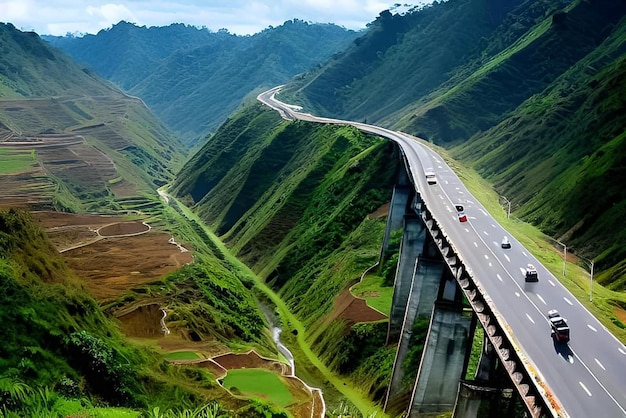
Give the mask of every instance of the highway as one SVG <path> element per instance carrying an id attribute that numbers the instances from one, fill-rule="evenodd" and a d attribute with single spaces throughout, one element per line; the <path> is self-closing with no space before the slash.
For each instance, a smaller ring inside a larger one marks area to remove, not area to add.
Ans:
<path id="1" fill-rule="evenodd" d="M 438 154 L 413 139 L 409 135 L 362 123 L 317 117 L 300 112 L 300 108 L 282 103 L 275 98 L 280 86 L 259 94 L 258 100 L 279 112 L 283 118 L 304 120 L 313 122 L 352 125 L 363 131 L 384 137 L 396 142 L 401 148 L 409 165 L 408 170 L 423 199 L 490 304 L 503 328 L 508 331 L 508 337 L 526 366 L 541 388 L 540 392 L 555 397 L 557 404 L 552 412 L 555 416 L 590 418 L 613 418 L 626 417 L 626 347 L 618 340 L 528 251 L 503 228 L 468 191 L 454 172 Z M 553 342 L 546 312 L 556 308 L 567 321 L 571 330 L 570 344 Z M 526 283 L 523 276 L 528 263 L 536 267 L 539 279 L 538 283 Z M 469 221 L 460 223 L 455 207 L 456 203 L 463 203 Z M 432 169 L 437 175 L 437 184 L 427 184 L 423 171 Z M 507 235 L 511 243 L 511 249 L 501 249 L 501 239 Z"/>

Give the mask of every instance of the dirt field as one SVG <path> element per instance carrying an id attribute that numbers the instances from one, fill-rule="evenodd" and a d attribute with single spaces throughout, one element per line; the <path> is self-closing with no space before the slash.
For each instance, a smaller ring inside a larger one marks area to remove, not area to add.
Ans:
<path id="1" fill-rule="evenodd" d="M 156 281 L 165 275 L 194 260 L 191 252 L 183 252 L 178 246 L 171 243 L 169 234 L 152 230 L 144 223 L 137 221 L 130 222 L 124 218 L 98 215 L 78 215 L 55 212 L 43 211 L 33 213 L 34 218 L 42 225 L 69 265 L 84 282 L 94 298 L 101 303 L 105 303 L 123 295 L 127 291 L 136 287 Z"/>

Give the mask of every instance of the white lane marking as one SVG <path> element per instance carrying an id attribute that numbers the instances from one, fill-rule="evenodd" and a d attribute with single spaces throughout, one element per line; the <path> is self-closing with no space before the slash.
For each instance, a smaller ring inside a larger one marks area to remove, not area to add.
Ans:
<path id="1" fill-rule="evenodd" d="M 568 304 L 573 306 L 573 304 L 568 298 L 564 297 L 563 298 Z"/>
<path id="2" fill-rule="evenodd" d="M 594 358 L 594 359 L 599 366 L 604 370 L 606 370 L 606 369 L 600 361 L 596 358 Z"/>
<path id="3" fill-rule="evenodd" d="M 476 202 L 469 200 L 467 200 L 467 203 L 473 204 Z"/>
<path id="4" fill-rule="evenodd" d="M 554 287 L 556 286 L 555 283 L 553 283 L 549 278 L 548 282 Z"/>
<path id="5" fill-rule="evenodd" d="M 621 347 L 617 349 L 619 350 L 618 351 L 623 354 L 626 355 L 626 351 L 624 351 Z"/>
<path id="6" fill-rule="evenodd" d="M 465 231 L 469 233 L 471 231 L 467 228 L 465 228 Z"/>
<path id="7" fill-rule="evenodd" d="M 547 304 L 543 298 L 542 299 L 541 295 L 537 294 L 537 297 L 543 304 L 547 306 Z"/>
<path id="8" fill-rule="evenodd" d="M 471 216 L 467 218 L 475 220 L 477 218 L 475 217 Z"/>
<path id="9" fill-rule="evenodd" d="M 498 243 L 495 241 L 493 241 L 493 244 L 496 246 L 498 246 Z"/>
<path id="10" fill-rule="evenodd" d="M 579 381 L 579 383 L 582 388 L 587 394 L 590 398 L 592 395 L 591 393 L 583 383 Z"/>
<path id="11" fill-rule="evenodd" d="M 454 189 L 459 190 L 460 190 L 460 187 L 457 187 Z"/>
<path id="12" fill-rule="evenodd" d="M 502 277 L 498 274 L 496 275 L 498 279 L 502 282 L 503 282 L 503 281 Z"/>
<path id="13" fill-rule="evenodd" d="M 534 324 L 535 324 L 535 322 L 532 318 L 527 312 L 526 314 L 527 318 Z"/>
<path id="14" fill-rule="evenodd" d="M 505 254 L 504 256 L 507 260 L 509 263 L 511 261 L 508 255 Z"/>
<path id="15" fill-rule="evenodd" d="M 478 247 L 478 246 L 477 242 L 473 242 L 474 245 L 477 249 Z"/>
<path id="16" fill-rule="evenodd" d="M 515 291 L 515 295 L 519 298 L 520 297 L 520 293 L 516 292 Z"/>
<path id="17" fill-rule="evenodd" d="M 524 251 L 522 252 L 524 256 L 528 258 L 528 254 Z"/>
<path id="18" fill-rule="evenodd" d="M 491 224 L 492 229 L 493 228 L 496 228 L 496 225 L 495 224 Z"/>
<path id="19" fill-rule="evenodd" d="M 489 216 L 487 212 L 481 208 L 478 209 L 483 213 L 484 216 Z"/>
<path id="20" fill-rule="evenodd" d="M 519 268 L 521 273 L 523 274 L 521 275 L 525 275 L 526 271 L 526 269 L 521 267 Z"/>
<path id="21" fill-rule="evenodd" d="M 447 208 L 448 212 L 452 212 L 452 209 L 448 206 L 446 204 L 446 210 Z"/>
<path id="22" fill-rule="evenodd" d="M 492 262 L 489 262 L 488 265 L 490 267 L 492 267 Z"/>
<path id="23" fill-rule="evenodd" d="M 483 233 L 487 236 L 490 234 L 486 231 L 483 231 Z"/>
<path id="24" fill-rule="evenodd" d="M 622 413 L 622 414 L 626 416 L 626 411 L 615 398 L 606 388 L 592 372 L 589 368 L 580 358 L 574 351 L 570 346 L 570 350 L 575 357 L 577 358 L 580 363 L 586 370 L 590 375 L 602 389 L 617 406 Z"/>
<path id="25" fill-rule="evenodd" d="M 444 181 L 446 185 L 447 185 L 450 183 L 446 180 Z"/>
<path id="26" fill-rule="evenodd" d="M 438 196 L 439 196 L 441 200 L 445 200 L 444 199 L 443 195 L 439 194 Z"/>
<path id="27" fill-rule="evenodd" d="M 592 330 L 592 331 L 597 332 L 597 329 L 592 326 L 588 324 L 587 323 L 587 327 Z"/>
<path id="28" fill-rule="evenodd" d="M 484 257 L 486 260 L 489 260 L 489 256 L 485 254 Z"/>

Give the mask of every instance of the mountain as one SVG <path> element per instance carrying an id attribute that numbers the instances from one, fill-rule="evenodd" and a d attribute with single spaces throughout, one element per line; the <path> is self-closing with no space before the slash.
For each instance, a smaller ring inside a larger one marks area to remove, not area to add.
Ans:
<path id="1" fill-rule="evenodd" d="M 80 37 L 43 37 L 52 44 L 64 50 L 76 60 L 106 78 L 119 85 L 131 94 L 141 97 L 168 126 L 180 134 L 186 143 L 192 144 L 208 133 L 213 132 L 243 101 L 255 89 L 286 82 L 295 75 L 323 62 L 354 39 L 358 33 L 330 24 L 312 24 L 295 19 L 250 36 L 233 35 L 224 30 L 214 32 L 180 24 L 163 27 L 138 27 L 123 21 L 97 34 Z"/>
<path id="2" fill-rule="evenodd" d="M 393 144 L 376 137 L 366 135 L 352 127 L 283 121 L 276 112 L 257 104 L 245 105 L 232 115 L 184 166 L 170 189 L 173 194 L 186 203 L 218 234 L 225 244 L 263 280 L 274 289 L 306 327 L 306 335 L 314 350 L 335 372 L 344 374 L 378 403 L 383 399 L 394 358 L 394 350 L 385 343 L 387 325 L 382 314 L 366 306 L 364 301 L 353 297 L 348 290 L 363 272 L 377 262 L 386 222 L 385 204 L 389 201 L 400 158 Z M 283 323 L 285 336 L 298 335 L 298 331 Z M 325 398 L 332 406 L 335 402 L 330 387 L 325 390 Z M 358 315 L 347 307 L 361 302 Z M 395 272 L 395 259 L 385 268 Z"/>
<path id="3" fill-rule="evenodd" d="M 0 158 L 13 161 L 0 171 L 0 179 L 4 185 L 0 194 L 3 200 L 31 201 L 31 205 L 69 210 L 84 210 L 93 205 L 103 208 L 103 204 L 113 211 L 123 207 L 127 199 L 147 194 L 156 195 L 155 189 L 171 180 L 182 160 L 186 148 L 150 112 L 141 100 L 130 97 L 94 74 L 81 69 L 69 58 L 40 39 L 35 33 L 18 31 L 11 24 L 1 24 L 0 29 L 0 43 L 3 53 L 0 58 Z"/>
<path id="4" fill-rule="evenodd" d="M 618 244 L 626 232 L 622 222 L 626 177 L 623 170 L 623 100 L 619 98 L 623 73 L 626 5 L 623 1 L 597 0 L 564 1 L 554 0 L 516 1 L 450 0 L 415 9 L 404 15 L 383 12 L 361 37 L 322 68 L 299 77 L 286 87 L 287 98 L 321 114 L 367 121 L 407 132 L 445 146 L 462 162 L 472 165 L 513 203 L 514 214 L 537 225 L 581 256 L 595 260 L 601 272 L 599 279 L 617 290 L 623 290 L 625 250 Z"/>

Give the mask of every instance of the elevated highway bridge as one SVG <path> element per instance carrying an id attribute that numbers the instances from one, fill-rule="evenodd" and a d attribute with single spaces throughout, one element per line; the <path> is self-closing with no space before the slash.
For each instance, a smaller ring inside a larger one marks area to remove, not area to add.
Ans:
<path id="1" fill-rule="evenodd" d="M 258 95 L 258 100 L 279 112 L 284 119 L 350 125 L 366 132 L 390 139 L 400 147 L 405 170 L 394 190 L 387 230 L 404 228 L 389 324 L 388 343 L 399 345 L 385 406 L 386 410 L 397 412 L 397 408 L 404 408 L 410 417 L 424 417 L 454 409 L 455 418 L 476 417 L 477 403 L 490 396 L 490 375 L 496 363 L 505 370 L 531 417 L 626 417 L 626 347 L 613 335 L 526 249 L 505 230 L 469 192 L 454 172 L 438 154 L 409 135 L 362 123 L 317 117 L 301 112 L 300 108 L 280 102 L 275 96 L 280 86 Z M 404 372 L 401 366 L 407 351 L 414 321 L 419 317 L 430 317 L 430 328 L 410 399 L 400 386 Z M 483 353 L 475 380 L 467 383 L 463 379 L 476 323 L 484 329 Z M 547 311 L 556 308 L 571 326 L 570 342 L 559 342 L 551 337 Z M 537 270 L 538 282 L 526 282 L 525 273 L 529 263 Z M 425 172 L 435 172 L 436 182 L 426 180 Z M 511 248 L 501 248 L 504 235 L 509 238 Z M 463 299 L 471 305 L 471 313 L 463 309 Z M 460 221 L 459 204 L 463 209 L 464 222 Z"/>

